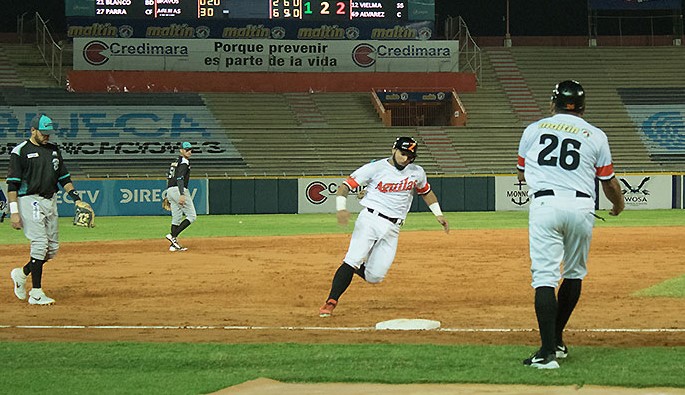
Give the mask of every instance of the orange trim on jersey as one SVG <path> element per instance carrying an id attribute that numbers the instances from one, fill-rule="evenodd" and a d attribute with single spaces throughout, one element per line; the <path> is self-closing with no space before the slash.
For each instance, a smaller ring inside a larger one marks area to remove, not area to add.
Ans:
<path id="1" fill-rule="evenodd" d="M 349 177 L 344 181 L 345 185 L 346 183 L 350 189 L 354 189 L 358 187 L 359 187 L 359 185 L 356 181 L 356 180 L 351 177 Z"/>
<path id="2" fill-rule="evenodd" d="M 431 189 L 431 187 L 429 183 L 426 183 L 425 187 L 420 189 L 418 188 L 416 188 L 418 194 L 423 195 L 429 193 Z"/>
<path id="3" fill-rule="evenodd" d="M 517 164 L 519 168 L 524 168 L 525 166 L 525 158 L 518 156 L 518 159 Z"/>
<path id="4" fill-rule="evenodd" d="M 604 178 L 611 177 L 614 173 L 613 163 L 608 165 L 600 167 L 596 167 L 596 173 L 597 177 L 602 178 Z"/>

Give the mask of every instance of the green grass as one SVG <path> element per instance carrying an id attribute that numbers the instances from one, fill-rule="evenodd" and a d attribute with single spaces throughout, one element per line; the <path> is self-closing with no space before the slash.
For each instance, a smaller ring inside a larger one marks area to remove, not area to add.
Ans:
<path id="1" fill-rule="evenodd" d="M 663 282 L 639 291 L 632 294 L 635 296 L 660 297 L 666 297 L 685 298 L 685 274 L 682 276 L 670 279 Z"/>
<path id="2" fill-rule="evenodd" d="M 352 217 L 347 227 L 337 225 L 335 214 L 281 214 L 277 215 L 209 215 L 199 216 L 197 221 L 183 233 L 183 237 L 256 236 L 313 234 L 351 233 L 355 217 Z M 96 217 L 96 228 L 89 229 L 72 226 L 70 218 L 60 218 L 60 242 L 82 241 L 109 240 L 152 239 L 161 237 L 169 231 L 170 216 L 147 216 L 145 217 Z M 452 229 L 480 229 L 527 228 L 527 212 L 448 212 L 446 216 Z M 685 222 L 685 210 L 646 210 L 644 211 L 625 211 L 618 217 L 611 217 L 604 211 L 597 212 L 607 221 L 596 221 L 596 227 L 613 226 L 683 226 Z M 410 213 L 403 230 L 441 230 L 431 213 Z M 21 244 L 27 242 L 22 232 L 13 230 L 7 220 L 0 226 L 0 244 Z"/>
<path id="3" fill-rule="evenodd" d="M 358 345 L 242 344 L 76 343 L 0 343 L 0 386 L 4 393 L 37 393 L 66 394 L 107 393 L 146 394 L 151 393 L 180 394 L 213 392 L 225 387 L 261 377 L 287 382 L 363 382 L 400 384 L 413 383 L 465 383 L 563 385 L 596 385 L 642 387 L 685 387 L 685 376 L 681 373 L 685 362 L 685 348 L 644 348 L 634 349 L 577 347 L 572 349 L 570 357 L 561 363 L 563 368 L 555 371 L 540 371 L 522 366 L 521 362 L 531 351 L 530 347 L 516 346 Z M 36 374 L 35 361 L 40 363 L 40 374 Z"/>

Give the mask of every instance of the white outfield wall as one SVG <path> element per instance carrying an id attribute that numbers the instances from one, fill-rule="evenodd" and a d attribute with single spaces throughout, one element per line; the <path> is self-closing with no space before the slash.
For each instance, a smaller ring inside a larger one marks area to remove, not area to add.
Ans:
<path id="1" fill-rule="evenodd" d="M 661 209 L 682 208 L 685 197 L 682 186 L 684 178 L 680 175 L 676 176 L 669 174 L 631 174 L 616 174 L 623 192 L 627 210 Z M 518 182 L 517 176 L 495 176 L 495 211 L 527 211 L 530 200 L 528 196 L 528 185 Z M 598 208 L 603 210 L 610 209 L 612 205 L 604 195 L 599 185 L 598 188 Z"/>

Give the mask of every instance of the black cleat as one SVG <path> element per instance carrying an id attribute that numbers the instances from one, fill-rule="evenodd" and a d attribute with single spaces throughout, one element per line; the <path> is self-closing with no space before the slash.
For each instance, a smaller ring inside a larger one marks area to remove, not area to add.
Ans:
<path id="1" fill-rule="evenodd" d="M 541 369 L 556 369 L 560 367 L 556 360 L 556 356 L 555 351 L 545 356 L 541 356 L 541 350 L 538 351 L 528 358 L 523 361 L 524 365 Z"/>

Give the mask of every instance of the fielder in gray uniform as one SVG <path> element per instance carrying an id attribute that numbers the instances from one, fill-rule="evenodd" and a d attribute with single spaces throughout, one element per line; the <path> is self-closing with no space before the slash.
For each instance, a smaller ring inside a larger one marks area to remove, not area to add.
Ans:
<path id="1" fill-rule="evenodd" d="M 58 233 L 58 216 L 56 195 L 59 183 L 73 201 L 78 202 L 80 198 L 72 183 L 70 176 L 59 149 L 56 145 L 49 142 L 50 136 L 55 132 L 52 120 L 44 114 L 39 114 L 31 120 L 31 138 L 17 145 L 11 152 L 7 179 L 11 224 L 15 230 L 23 229 L 25 235 L 30 241 L 30 261 L 22 268 L 16 268 L 11 271 L 15 295 L 21 300 L 26 300 L 27 296 L 25 285 L 28 275 L 31 274 L 32 288 L 28 294 L 29 298 L 28 303 L 34 305 L 50 305 L 56 301 L 43 293 L 41 281 L 44 263 L 55 257 L 59 248 Z"/>
<path id="2" fill-rule="evenodd" d="M 169 251 L 175 252 L 180 251 L 185 251 L 188 249 L 179 244 L 177 238 L 181 232 L 197 219 L 196 212 L 192 198 L 188 187 L 190 176 L 190 164 L 189 160 L 192 155 L 192 144 L 189 142 L 183 142 L 179 151 L 180 155 L 177 160 L 171 163 L 167 177 L 168 181 L 167 190 L 167 198 L 170 202 L 172 215 L 171 232 L 165 236 L 170 243 Z"/>
<path id="3" fill-rule="evenodd" d="M 535 309 L 542 344 L 539 350 L 523 361 L 524 365 L 541 369 L 551 369 L 560 368 L 556 358 L 566 358 L 569 352 L 562 338 L 564 329 L 580 297 L 582 282 L 587 273 L 587 263 L 595 216 L 595 178 L 599 179 L 605 195 L 614 204 L 609 215 L 618 215 L 624 210 L 625 204 L 620 187 L 616 179 L 608 139 L 604 132 L 583 119 L 585 107 L 585 91 L 577 81 L 566 80 L 556 85 L 551 98 L 551 116 L 530 124 L 524 131 L 518 148 L 518 180 L 527 182 L 532 199 L 529 211 L 529 244 L 531 262 L 532 286 L 535 290 Z M 556 299 L 555 289 L 563 277 Z M 560 267 L 563 261 L 563 272 Z"/>

